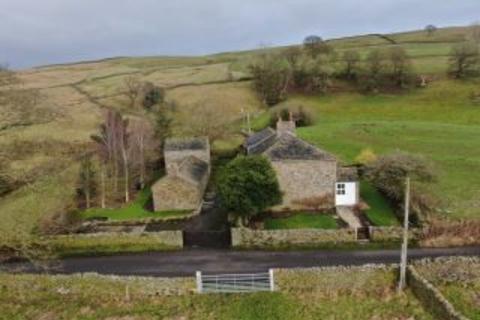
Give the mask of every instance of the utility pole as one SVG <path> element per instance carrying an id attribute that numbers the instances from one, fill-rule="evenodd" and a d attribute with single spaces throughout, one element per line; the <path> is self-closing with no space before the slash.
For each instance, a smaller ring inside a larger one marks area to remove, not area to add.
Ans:
<path id="1" fill-rule="evenodd" d="M 408 243 L 409 216 L 410 206 L 410 177 L 406 176 L 405 195 L 405 206 L 404 221 L 403 240 L 401 253 L 400 276 L 398 290 L 400 293 L 405 288 L 406 282 L 407 255 Z"/>

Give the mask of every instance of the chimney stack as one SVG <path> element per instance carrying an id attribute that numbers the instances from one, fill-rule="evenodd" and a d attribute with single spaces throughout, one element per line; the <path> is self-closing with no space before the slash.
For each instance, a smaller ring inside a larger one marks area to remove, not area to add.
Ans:
<path id="1" fill-rule="evenodd" d="M 279 115 L 276 127 L 277 133 L 280 136 L 286 133 L 296 136 L 296 126 L 295 122 L 293 118 L 293 113 L 289 111 L 289 120 L 287 121 L 283 121 Z"/>

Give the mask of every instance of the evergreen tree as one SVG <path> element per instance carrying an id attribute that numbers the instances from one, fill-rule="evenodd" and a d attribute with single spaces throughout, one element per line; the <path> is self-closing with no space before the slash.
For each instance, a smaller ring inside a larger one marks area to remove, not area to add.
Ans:
<path id="1" fill-rule="evenodd" d="M 78 183 L 78 190 L 80 195 L 84 197 L 85 201 L 85 205 L 87 209 L 91 207 L 92 199 L 96 194 L 97 189 L 96 174 L 92 159 L 90 155 L 83 157 L 81 162 Z"/>

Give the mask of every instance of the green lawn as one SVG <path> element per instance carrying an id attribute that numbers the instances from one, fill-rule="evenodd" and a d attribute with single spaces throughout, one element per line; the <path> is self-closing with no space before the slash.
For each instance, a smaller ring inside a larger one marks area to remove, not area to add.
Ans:
<path id="1" fill-rule="evenodd" d="M 388 202 L 372 185 L 365 181 L 362 180 L 360 190 L 361 198 L 368 204 L 370 208 L 366 212 L 367 217 L 373 225 L 378 226 L 396 226 L 400 225 L 398 220 L 394 213 L 392 208 Z"/>
<path id="2" fill-rule="evenodd" d="M 166 218 L 186 216 L 192 212 L 191 210 L 178 210 L 155 212 L 146 210 L 145 207 L 151 196 L 150 188 L 145 188 L 137 194 L 136 199 L 130 203 L 120 208 L 110 209 L 93 208 L 85 211 L 81 214 L 84 219 L 103 217 L 107 218 L 110 220 L 131 220 L 151 218 Z"/>
<path id="3" fill-rule="evenodd" d="M 337 229 L 338 227 L 336 220 L 331 215 L 323 214 L 317 214 L 299 213 L 287 218 L 269 218 L 264 221 L 265 225 L 265 229 L 273 230 L 278 229 L 300 229 L 304 228 L 327 229 Z"/>

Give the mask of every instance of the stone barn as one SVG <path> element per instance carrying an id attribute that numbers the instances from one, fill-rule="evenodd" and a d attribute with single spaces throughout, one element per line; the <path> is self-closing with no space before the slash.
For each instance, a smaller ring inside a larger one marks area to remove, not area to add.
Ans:
<path id="1" fill-rule="evenodd" d="M 269 159 L 276 173 L 283 196 L 283 204 L 273 209 L 284 210 L 299 210 L 313 207 L 332 208 L 336 206 L 336 198 L 339 169 L 336 157 L 324 150 L 310 144 L 297 137 L 295 121 L 291 117 L 289 121 L 278 120 L 276 130 L 268 128 L 252 135 L 245 140 L 244 147 L 247 154 L 262 154 Z"/>
<path id="2" fill-rule="evenodd" d="M 152 187 L 153 202 L 155 211 L 176 210 L 196 210 L 202 203 L 204 193 L 207 186 L 210 174 L 210 147 L 208 138 L 174 138 L 165 140 L 164 155 L 166 171 L 166 176 L 157 181 Z"/>

